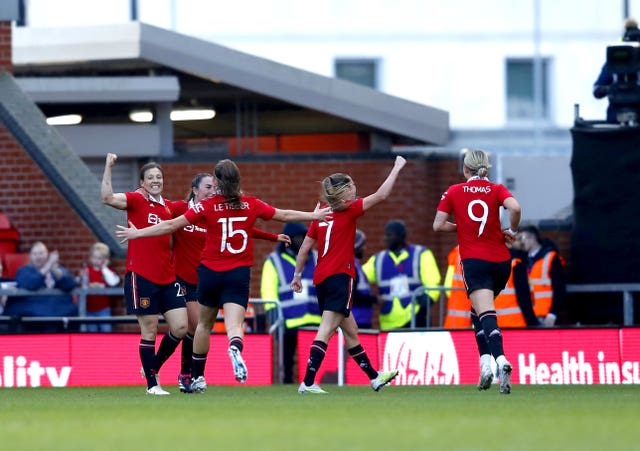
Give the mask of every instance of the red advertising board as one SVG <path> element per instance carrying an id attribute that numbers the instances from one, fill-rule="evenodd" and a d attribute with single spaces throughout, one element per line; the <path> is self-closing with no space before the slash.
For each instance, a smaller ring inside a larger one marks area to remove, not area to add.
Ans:
<path id="1" fill-rule="evenodd" d="M 144 385 L 145 381 L 141 378 L 138 348 L 140 339 L 138 334 L 58 334 L 52 335 L 0 335 L 0 387 L 75 386 L 99 386 Z M 243 356 L 248 368 L 248 378 L 245 385 L 272 385 L 273 349 L 271 335 L 245 335 Z M 237 384 L 227 351 L 228 341 L 225 335 L 212 335 L 205 375 L 208 385 Z M 176 385 L 180 367 L 180 348 L 172 356 L 160 370 L 161 385 L 169 386 Z"/>
<path id="2" fill-rule="evenodd" d="M 512 384 L 640 384 L 640 328 L 503 330 L 505 354 L 513 365 Z M 0 387 L 145 385 L 139 374 L 140 366 L 138 354 L 139 335 L 135 334 L 58 334 L 52 335 L 0 335 Z M 392 384 L 406 385 L 476 384 L 478 376 L 478 357 L 473 333 L 469 331 L 423 331 L 361 334 L 361 341 L 373 364 L 382 369 L 398 368 L 401 372 Z M 245 338 L 244 358 L 249 370 L 248 385 L 268 385 L 273 383 L 273 348 L 271 335 L 248 334 Z M 213 334 L 205 376 L 210 385 L 237 384 L 227 352 L 226 336 Z M 338 339 L 337 333 L 332 339 L 316 381 L 322 383 L 337 383 L 340 369 Z M 353 385 L 368 384 L 368 379 L 343 348 L 342 367 L 345 383 Z M 316 331 L 299 331 L 299 381 L 303 378 L 310 347 Z M 162 385 L 171 386 L 177 383 L 180 354 L 178 349 L 160 371 Z"/>
<path id="3" fill-rule="evenodd" d="M 322 365 L 316 376 L 316 382 L 334 383 L 338 383 L 339 359 L 338 334 L 334 334 L 330 342 Z M 303 363 L 298 365 L 299 380 L 303 381 L 309 355 L 310 347 L 316 335 L 316 331 L 299 331 L 298 348 L 298 361 Z M 359 368 L 355 361 L 349 357 L 347 350 L 343 348 L 343 362 L 345 366 L 345 375 L 348 375 L 347 383 L 352 384 L 368 384 L 369 380 L 365 374 Z M 379 335 L 376 333 L 360 333 L 360 340 L 372 363 L 377 366 L 379 365 L 378 349 L 379 349 L 378 343 Z"/>
<path id="4" fill-rule="evenodd" d="M 555 329 L 533 330 L 503 330 L 505 354 L 513 365 L 512 384 L 640 384 L 640 328 L 620 329 L 607 329 Z M 385 370 L 398 369 L 401 373 L 392 383 L 398 385 L 476 384 L 479 376 L 479 360 L 474 336 L 471 331 L 422 331 L 382 333 L 377 338 L 377 345 L 367 336 L 362 337 L 363 344 L 373 363 L 378 361 L 378 367 Z M 335 382 L 326 376 L 338 373 L 337 335 L 331 339 L 317 382 Z M 350 384 L 368 384 L 368 380 L 350 358 L 345 370 L 345 383 Z M 308 358 L 308 346 L 316 333 L 300 332 L 300 361 L 305 363 Z M 300 377 L 304 376 L 304 365 L 301 366 Z"/>

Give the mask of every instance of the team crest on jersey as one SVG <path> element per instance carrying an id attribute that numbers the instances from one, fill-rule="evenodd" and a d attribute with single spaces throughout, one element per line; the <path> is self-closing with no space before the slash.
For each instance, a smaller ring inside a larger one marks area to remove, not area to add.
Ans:
<path id="1" fill-rule="evenodd" d="M 150 303 L 150 298 L 140 298 L 140 304 L 141 308 L 147 308 L 150 306 L 151 302 Z"/>

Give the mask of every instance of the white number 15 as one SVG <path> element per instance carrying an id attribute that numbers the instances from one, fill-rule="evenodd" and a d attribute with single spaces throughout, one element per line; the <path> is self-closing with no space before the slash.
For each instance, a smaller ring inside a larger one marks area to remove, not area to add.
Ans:
<path id="1" fill-rule="evenodd" d="M 245 230 L 239 229 L 234 230 L 234 222 L 246 221 L 248 217 L 232 217 L 228 218 L 221 218 L 217 220 L 222 225 L 220 253 L 226 250 L 233 254 L 237 254 L 242 252 L 246 249 L 248 242 L 248 236 Z M 233 248 L 227 240 L 235 235 L 240 235 L 242 238 L 242 246 L 238 249 Z"/>

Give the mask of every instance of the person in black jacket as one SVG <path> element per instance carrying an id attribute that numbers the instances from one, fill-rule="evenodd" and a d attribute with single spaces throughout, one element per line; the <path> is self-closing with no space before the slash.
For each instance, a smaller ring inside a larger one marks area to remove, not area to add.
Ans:
<path id="1" fill-rule="evenodd" d="M 593 88 L 593 94 L 596 99 L 600 99 L 605 97 L 609 97 L 609 103 L 606 114 L 606 121 L 609 123 L 618 123 L 617 112 L 609 96 L 611 92 L 611 87 L 616 80 L 616 75 L 610 71 L 606 62 L 605 62 L 602 67 L 598 77 L 594 83 Z M 631 18 L 627 18 L 624 23 L 624 32 L 622 38 L 622 42 L 636 42 L 640 41 L 640 30 L 637 21 Z"/>

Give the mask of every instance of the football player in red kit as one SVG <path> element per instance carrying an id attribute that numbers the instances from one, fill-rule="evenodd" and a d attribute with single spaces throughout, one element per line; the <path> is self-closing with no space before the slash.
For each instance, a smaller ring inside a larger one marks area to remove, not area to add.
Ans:
<path id="1" fill-rule="evenodd" d="M 178 385 L 181 392 L 191 393 L 191 375 L 193 344 L 193 340 L 198 321 L 199 309 L 197 294 L 198 275 L 197 270 L 206 241 L 206 229 L 203 224 L 190 224 L 174 232 L 174 256 L 176 276 L 186 302 L 188 318 L 188 330 L 182 342 L 181 369 L 178 378 Z M 177 217 L 183 214 L 191 207 L 216 193 L 217 187 L 212 175 L 207 173 L 200 173 L 191 181 L 191 188 L 186 200 L 172 202 L 173 216 Z M 287 235 L 271 233 L 253 228 L 251 234 L 253 238 L 290 243 L 290 239 Z"/>
<path id="2" fill-rule="evenodd" d="M 127 313 L 136 315 L 141 331 L 139 350 L 144 375 L 147 380 L 147 393 L 153 395 L 170 395 L 158 383 L 157 374 L 163 364 L 172 354 L 187 332 L 187 315 L 184 297 L 176 289 L 177 283 L 172 258 L 170 236 L 159 236 L 148 240 L 130 243 L 127 250 L 126 269 L 124 290 Z M 164 178 L 162 168 L 156 163 L 148 163 L 140 169 L 140 191 L 123 193 L 113 193 L 111 177 L 112 167 L 118 158 L 115 154 L 108 153 L 106 159 L 101 188 L 102 203 L 120 210 L 126 210 L 129 224 L 140 229 L 144 229 L 172 218 L 171 205 L 162 196 Z M 156 354 L 155 345 L 158 326 L 159 314 L 163 315 L 169 326 L 169 332 L 164 336 Z"/>
<path id="3" fill-rule="evenodd" d="M 322 189 L 324 198 L 333 211 L 332 220 L 325 222 L 313 221 L 297 256 L 294 276 L 290 287 L 297 292 L 301 291 L 301 273 L 310 250 L 317 242 L 318 258 L 313 280 L 316 287 L 318 301 L 322 317 L 318 332 L 311 346 L 305 377 L 298 389 L 299 394 L 327 394 L 314 380 L 324 358 L 330 338 L 336 331 L 339 326 L 343 332 L 349 353 L 367 375 L 374 390 L 378 391 L 398 375 L 398 370 L 380 371 L 374 369 L 358 337 L 358 327 L 351 313 L 352 293 L 355 276 L 355 253 L 354 248 L 357 218 L 364 215 L 365 211 L 386 199 L 390 194 L 400 171 L 407 163 L 403 157 L 398 156 L 390 173 L 375 193 L 362 198 L 356 198 L 356 185 L 349 175 L 341 173 L 334 174 L 322 180 Z"/>
<path id="4" fill-rule="evenodd" d="M 240 186 L 240 171 L 233 161 L 226 159 L 217 163 L 213 173 L 219 193 L 194 205 L 183 215 L 143 229 L 119 226 L 116 235 L 126 240 L 167 234 L 190 225 L 204 224 L 207 231 L 205 244 L 198 269 L 198 300 L 200 307 L 199 319 L 193 342 L 192 390 L 199 393 L 207 389 L 204 371 L 210 343 L 210 334 L 219 309 L 224 305 L 225 315 L 225 326 L 229 340 L 229 353 L 233 366 L 236 380 L 243 383 L 247 377 L 247 369 L 241 355 L 244 335 L 243 325 L 249 296 L 250 269 L 253 264 L 253 249 L 252 228 L 258 218 L 265 220 L 273 219 L 282 222 L 295 222 L 327 219 L 331 213 L 329 208 L 320 209 L 310 212 L 277 209 L 253 196 L 243 195 Z"/>
<path id="5" fill-rule="evenodd" d="M 472 305 L 471 316 L 480 357 L 480 379 L 477 389 L 482 390 L 490 389 L 493 379 L 493 373 L 491 367 L 491 356 L 495 357 L 500 381 L 499 393 L 508 394 L 511 390 L 510 378 L 512 367 L 504 355 L 502 335 L 497 323 L 497 317 L 494 302 L 495 297 L 504 289 L 511 272 L 511 256 L 505 242 L 513 242 L 520 222 L 521 210 L 519 203 L 503 185 L 492 183 L 487 177 L 491 166 L 487 153 L 481 150 L 468 150 L 464 156 L 463 173 L 467 182 L 450 186 L 444 193 L 438 206 L 433 226 L 435 232 L 457 232 L 463 277 L 468 295 Z M 501 206 L 508 210 L 510 227 L 503 231 L 501 227 L 500 212 Z M 448 220 L 452 215 L 455 219 L 455 223 Z"/>

